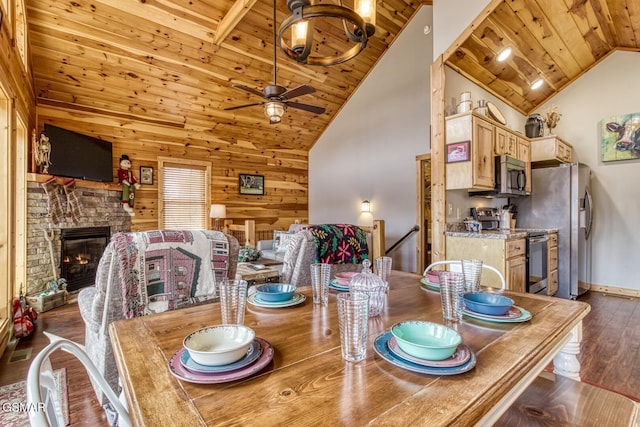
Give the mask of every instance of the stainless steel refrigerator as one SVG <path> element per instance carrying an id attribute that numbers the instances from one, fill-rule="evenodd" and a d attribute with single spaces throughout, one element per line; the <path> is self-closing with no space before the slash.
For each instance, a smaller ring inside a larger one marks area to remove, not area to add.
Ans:
<path id="1" fill-rule="evenodd" d="M 589 166 L 579 163 L 571 163 L 555 167 L 532 169 L 532 196 L 509 200 L 517 206 L 517 220 L 518 228 L 558 228 L 558 272 L 559 288 L 556 296 L 569 299 L 575 299 L 589 289 L 591 281 L 591 231 L 593 223 L 593 206 L 590 188 L 591 172 Z"/>

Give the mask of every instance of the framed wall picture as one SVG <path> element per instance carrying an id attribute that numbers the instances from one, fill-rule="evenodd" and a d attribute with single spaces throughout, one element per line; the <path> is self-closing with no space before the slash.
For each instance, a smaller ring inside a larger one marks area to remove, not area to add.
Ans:
<path id="1" fill-rule="evenodd" d="M 446 163 L 452 163 L 468 161 L 470 160 L 470 151 L 469 153 L 470 145 L 470 141 L 464 141 L 460 142 L 452 143 L 446 145 Z"/>
<path id="2" fill-rule="evenodd" d="M 151 167 L 141 166 L 140 169 L 140 182 L 141 184 L 145 184 L 152 185 L 153 183 L 153 168 Z"/>
<path id="3" fill-rule="evenodd" d="M 239 174 L 239 194 L 258 195 L 264 195 L 264 175 Z"/>

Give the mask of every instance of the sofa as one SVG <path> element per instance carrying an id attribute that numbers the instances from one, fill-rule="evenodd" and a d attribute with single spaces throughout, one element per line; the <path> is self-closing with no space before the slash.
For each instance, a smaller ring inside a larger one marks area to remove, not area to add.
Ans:
<path id="1" fill-rule="evenodd" d="M 309 227 L 309 224 L 291 224 L 287 231 L 274 230 L 274 238 L 269 240 L 261 240 L 257 241 L 256 249 L 262 253 L 261 257 L 267 259 L 282 262 L 287 248 L 287 242 L 291 235 Z"/>
<path id="2" fill-rule="evenodd" d="M 85 324 L 85 350 L 114 392 L 119 393 L 118 374 L 109 335 L 109 324 L 114 321 L 211 302 L 218 299 L 216 283 L 224 278 L 235 279 L 238 258 L 239 246 L 237 238 L 219 231 L 201 230 L 156 230 L 115 234 L 110 241 L 100 261 L 94 286 L 82 289 L 78 296 L 79 309 Z M 95 387 L 102 404 L 106 403 L 104 395 Z"/>

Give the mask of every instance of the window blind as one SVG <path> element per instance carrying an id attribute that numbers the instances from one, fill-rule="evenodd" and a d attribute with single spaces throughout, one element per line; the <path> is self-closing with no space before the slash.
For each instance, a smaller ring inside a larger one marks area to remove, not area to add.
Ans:
<path id="1" fill-rule="evenodd" d="M 208 200 L 207 196 L 209 188 L 207 167 L 198 165 L 183 165 L 168 163 L 163 163 L 161 184 L 162 198 L 162 220 L 161 229 L 207 229 L 208 215 Z"/>

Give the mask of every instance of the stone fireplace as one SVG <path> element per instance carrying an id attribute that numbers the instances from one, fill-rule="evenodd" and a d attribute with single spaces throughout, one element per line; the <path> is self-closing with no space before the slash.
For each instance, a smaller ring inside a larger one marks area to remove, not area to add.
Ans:
<path id="1" fill-rule="evenodd" d="M 48 283 L 54 278 L 54 268 L 58 277 L 63 277 L 69 281 L 68 291 L 73 291 L 93 284 L 98 263 L 103 250 L 112 235 L 119 232 L 131 231 L 131 218 L 121 207 L 121 191 L 113 189 L 120 186 L 107 184 L 89 183 L 84 187 L 82 181 L 77 181 L 75 191 L 81 211 L 78 221 L 73 222 L 68 215 L 59 224 L 51 224 L 47 216 L 49 203 L 47 195 L 39 182 L 28 181 L 27 196 L 28 209 L 27 234 L 27 288 L 24 292 L 28 295 L 36 294 L 47 290 Z M 71 255 L 67 252 L 62 254 L 63 238 L 69 246 L 68 250 L 75 251 L 74 259 L 78 262 L 71 262 Z M 87 237 L 91 235 L 99 235 L 94 243 L 89 243 Z M 60 195 L 64 207 L 66 199 L 60 184 Z M 53 258 L 50 252 L 50 246 L 53 253 Z"/>

